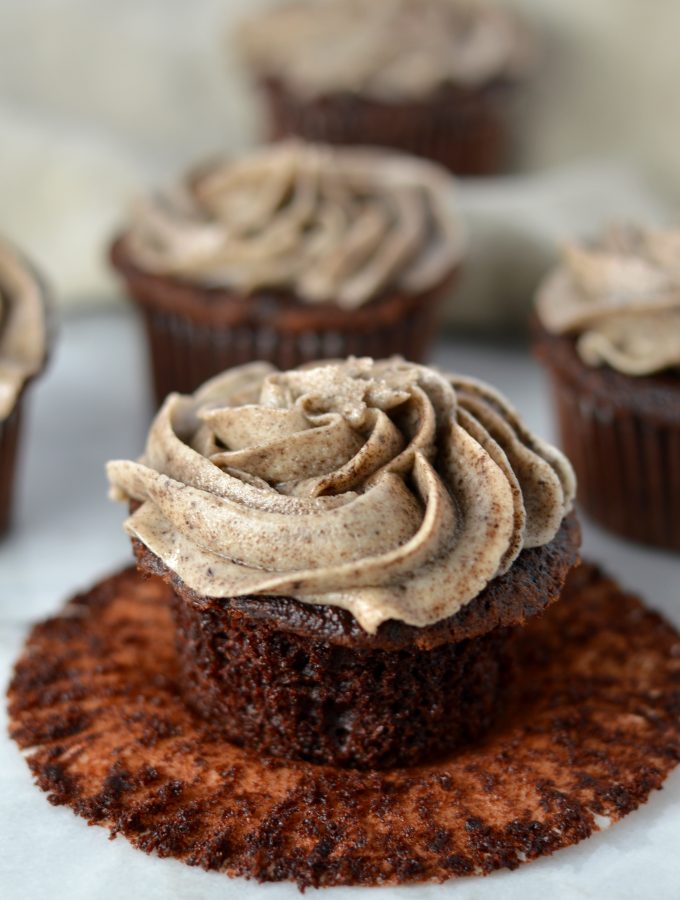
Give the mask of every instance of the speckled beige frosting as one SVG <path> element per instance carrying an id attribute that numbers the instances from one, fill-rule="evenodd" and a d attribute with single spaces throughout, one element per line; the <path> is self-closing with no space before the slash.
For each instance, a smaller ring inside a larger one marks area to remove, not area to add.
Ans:
<path id="1" fill-rule="evenodd" d="M 389 100 L 425 97 L 444 84 L 480 85 L 500 76 L 514 77 L 525 70 L 531 53 L 526 32 L 507 10 L 471 0 L 324 0 L 315 2 L 303 1 L 268 10 L 244 24 L 236 35 L 242 54 L 251 68 L 262 76 L 280 78 L 301 97 L 343 92 L 352 92 Z"/>
<path id="2" fill-rule="evenodd" d="M 0 423 L 10 415 L 27 380 L 41 369 L 45 361 L 46 349 L 45 299 L 43 288 L 32 270 L 9 243 L 0 238 Z"/>
<path id="3" fill-rule="evenodd" d="M 126 523 L 127 532 L 147 546 L 190 587 L 206 597 L 283 594 L 311 604 L 330 604 L 349 610 L 365 630 L 372 633 L 388 618 L 422 627 L 454 614 L 496 576 L 506 572 L 522 549 L 550 542 L 572 504 L 575 486 L 571 466 L 557 450 L 529 433 L 504 398 L 483 383 L 397 360 L 349 359 L 343 362 L 325 362 L 283 373 L 262 362 L 234 369 L 206 383 L 193 396 L 169 395 L 152 426 L 141 461 L 113 461 L 107 467 L 114 498 L 142 502 Z"/>
<path id="4" fill-rule="evenodd" d="M 651 374 L 680 366 L 680 229 L 656 230 L 614 227 L 600 240 L 590 245 L 568 244 L 564 250 L 562 264 L 549 275 L 538 292 L 537 311 L 542 324 L 551 333 L 576 335 L 579 354 L 586 364 L 594 366 L 605 364 L 625 374 L 636 376 Z"/>
<path id="5" fill-rule="evenodd" d="M 387 290 L 424 291 L 441 283 L 461 259 L 464 241 L 462 225 L 455 219 L 454 185 L 448 173 L 433 164 L 389 152 L 367 149 L 339 149 L 291 141 L 256 151 L 240 161 L 221 161 L 201 169 L 172 192 L 139 201 L 125 242 L 136 263 L 145 271 L 182 277 L 196 283 L 232 288 L 246 294 L 261 288 L 284 289 L 310 304 L 332 302 L 347 309 L 356 308 Z"/>

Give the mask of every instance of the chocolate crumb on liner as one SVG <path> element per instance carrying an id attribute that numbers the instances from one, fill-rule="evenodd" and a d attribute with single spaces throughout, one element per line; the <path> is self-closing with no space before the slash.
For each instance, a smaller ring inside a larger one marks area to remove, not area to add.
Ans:
<path id="1" fill-rule="evenodd" d="M 515 867 L 578 842 L 634 810 L 660 785 L 680 759 L 680 721 L 677 708 L 679 635 L 670 625 L 590 564 L 571 573 L 562 600 L 520 630 L 516 679 L 502 719 L 481 742 L 431 764 L 385 771 L 358 771 L 276 759 L 231 745 L 184 704 L 178 687 L 178 662 L 170 611 L 171 591 L 160 578 L 145 578 L 128 568 L 73 599 L 62 613 L 32 629 L 9 689 L 11 734 L 26 752 L 31 772 L 54 805 L 67 805 L 83 818 L 127 837 L 137 848 L 208 869 L 268 881 L 294 880 L 299 886 L 372 885 L 433 881 Z"/>

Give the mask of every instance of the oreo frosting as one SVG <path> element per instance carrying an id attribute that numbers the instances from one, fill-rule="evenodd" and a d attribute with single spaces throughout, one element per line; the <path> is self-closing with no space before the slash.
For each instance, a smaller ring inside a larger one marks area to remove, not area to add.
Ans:
<path id="1" fill-rule="evenodd" d="M 547 278 L 538 293 L 537 312 L 544 329 L 553 334 L 574 336 L 581 359 L 588 366 L 606 365 L 626 375 L 642 376 L 680 368 L 680 229 L 648 230 L 637 227 L 613 227 L 598 240 L 587 244 L 569 244 L 565 246 L 561 263 Z"/>
<path id="2" fill-rule="evenodd" d="M 553 539 L 572 504 L 575 486 L 571 467 L 559 451 L 529 433 L 505 399 L 490 387 L 475 380 L 396 360 L 352 359 L 320 363 L 282 373 L 261 362 L 232 370 L 208 382 L 192 396 L 170 395 L 152 424 L 144 456 L 138 461 L 113 461 L 107 466 L 114 497 L 140 504 L 126 522 L 126 531 L 155 554 L 193 590 L 206 597 L 283 594 L 311 604 L 328 604 L 348 610 L 369 634 L 389 618 L 422 627 L 453 615 L 497 576 L 507 572 L 523 548 L 541 546 Z"/>
<path id="3" fill-rule="evenodd" d="M 8 418 L 15 406 L 23 388 L 28 380 L 42 369 L 47 351 L 47 343 L 44 289 L 34 272 L 11 244 L 0 237 L 0 423 Z"/>
<path id="4" fill-rule="evenodd" d="M 219 160 L 192 173 L 173 188 L 138 201 L 124 241 L 131 259 L 141 271 L 167 275 L 206 286 L 226 288 L 245 295 L 268 290 L 287 292 L 306 304 L 334 303 L 343 308 L 354 309 L 387 292 L 422 293 L 441 284 L 460 261 L 464 244 L 464 233 L 455 211 L 454 185 L 448 173 L 431 163 L 376 149 L 340 149 L 291 141 L 257 151 L 241 160 Z"/>
<path id="5" fill-rule="evenodd" d="M 418 99 L 448 84 L 475 86 L 497 79 L 514 78 L 525 70 L 531 54 L 526 32 L 510 11 L 473 0 L 384 0 L 369 3 L 358 0 L 327 0 L 320 2 L 305 0 L 263 12 L 241 27 L 238 37 L 242 55 L 260 77 L 281 79 L 299 95 L 312 97 L 335 93 L 357 93 L 383 100 Z"/>

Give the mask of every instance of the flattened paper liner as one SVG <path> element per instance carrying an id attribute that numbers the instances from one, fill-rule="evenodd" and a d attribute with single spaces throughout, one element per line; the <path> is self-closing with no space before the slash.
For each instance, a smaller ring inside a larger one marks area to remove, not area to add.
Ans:
<path id="1" fill-rule="evenodd" d="M 517 689 L 504 719 L 483 742 L 431 765 L 383 772 L 360 772 L 275 760 L 226 744 L 183 706 L 175 686 L 176 662 L 167 588 L 158 579 L 144 580 L 130 568 L 107 579 L 69 603 L 61 615 L 35 627 L 28 640 L 10 688 L 11 734 L 27 752 L 28 765 L 52 803 L 69 805 L 78 815 L 126 836 L 138 848 L 209 869 L 271 881 L 292 879 L 300 885 L 379 884 L 440 880 L 512 867 L 575 843 L 635 809 L 661 783 L 680 758 L 680 635 L 669 625 L 593 567 L 585 564 L 571 575 L 563 599 L 522 631 Z"/>

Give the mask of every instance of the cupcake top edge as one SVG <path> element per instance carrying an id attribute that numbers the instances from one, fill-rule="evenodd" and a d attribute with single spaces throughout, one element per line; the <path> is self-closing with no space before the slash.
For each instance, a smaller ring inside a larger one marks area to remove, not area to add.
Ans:
<path id="1" fill-rule="evenodd" d="M 624 374 L 635 376 L 649 375 L 680 367 L 680 228 L 652 229 L 630 226 L 612 226 L 599 239 L 586 243 L 568 243 L 563 249 L 561 263 L 546 277 L 537 294 L 537 316 L 549 333 L 575 336 L 580 359 L 589 366 L 606 365 Z"/>
<path id="2" fill-rule="evenodd" d="M 304 99 L 339 93 L 353 93 L 388 101 L 424 99 L 445 85 L 476 87 L 498 79 L 513 80 L 525 73 L 533 57 L 533 43 L 523 23 L 509 10 L 476 0 L 384 0 L 368 3 L 361 0 L 328 0 L 319 3 L 302 0 L 271 9 L 243 22 L 234 37 L 242 58 L 259 77 L 279 80 Z"/>
<path id="3" fill-rule="evenodd" d="M 348 610 L 369 634 L 388 618 L 423 627 L 449 617 L 475 598 L 492 579 L 508 571 L 522 549 L 550 543 L 572 506 L 576 486 L 571 466 L 561 453 L 529 432 L 504 397 L 482 382 L 395 359 L 350 358 L 342 361 L 325 361 L 282 372 L 263 362 L 242 366 L 214 378 L 190 396 L 171 394 L 152 423 L 144 455 L 137 461 L 118 460 L 107 465 L 113 498 L 141 503 L 126 522 L 126 531 L 155 554 L 192 589 L 205 598 L 256 595 L 291 596 L 305 603 L 331 605 Z"/>
<path id="4" fill-rule="evenodd" d="M 8 241 L 0 236 L 0 423 L 10 416 L 26 382 L 43 368 L 48 350 L 48 340 L 46 314 L 47 297 L 45 288 L 40 279 L 23 257 Z"/>
<path id="5" fill-rule="evenodd" d="M 340 149 L 292 140 L 259 149 L 238 160 L 217 160 L 191 172 L 171 190 L 139 199 L 124 239 L 128 255 L 141 271 L 173 277 L 208 288 L 219 287 L 247 295 L 260 290 L 283 290 L 308 305 L 331 303 L 346 309 L 357 308 L 388 292 L 421 293 L 440 286 L 455 269 L 464 253 L 465 233 L 457 213 L 454 181 L 444 168 L 401 154 L 369 148 Z"/>

